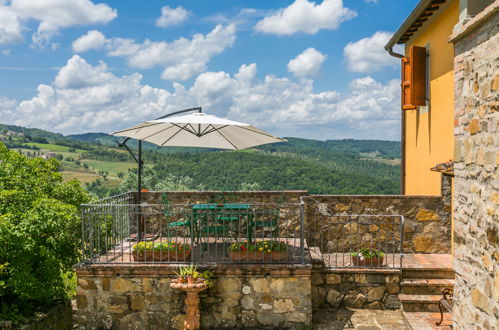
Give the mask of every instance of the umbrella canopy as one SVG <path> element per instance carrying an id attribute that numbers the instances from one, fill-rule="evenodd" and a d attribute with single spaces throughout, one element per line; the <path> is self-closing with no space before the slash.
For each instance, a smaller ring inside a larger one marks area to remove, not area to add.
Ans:
<path id="1" fill-rule="evenodd" d="M 194 113 L 192 114 L 168 117 L 149 121 L 130 128 L 112 133 L 112 135 L 126 137 L 153 143 L 160 146 L 175 146 L 230 149 L 238 150 L 264 144 L 279 142 L 285 142 L 286 140 L 274 136 L 249 124 L 234 121 L 203 113 Z"/>

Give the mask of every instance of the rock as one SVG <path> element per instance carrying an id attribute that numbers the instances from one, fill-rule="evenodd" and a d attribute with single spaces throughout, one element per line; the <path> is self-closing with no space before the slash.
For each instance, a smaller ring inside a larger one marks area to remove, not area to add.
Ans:
<path id="1" fill-rule="evenodd" d="M 471 301 L 474 306 L 480 309 L 488 314 L 492 313 L 491 305 L 492 306 L 490 299 L 480 291 L 476 288 L 472 290 L 471 295 Z"/>
<path id="2" fill-rule="evenodd" d="M 249 296 L 244 296 L 241 300 L 241 306 L 242 308 L 247 310 L 251 310 L 255 308 L 254 303 L 254 299 Z"/>
<path id="3" fill-rule="evenodd" d="M 421 208 L 420 210 L 419 208 L 417 215 L 416 214 L 416 219 L 419 221 L 435 221 L 439 220 L 439 216 L 436 212 L 429 210 Z"/>
<path id="4" fill-rule="evenodd" d="M 308 314 L 299 312 L 293 312 L 285 315 L 286 321 L 293 322 L 298 322 L 302 323 L 309 322 L 309 319 Z"/>
<path id="5" fill-rule="evenodd" d="M 222 295 L 224 295 L 228 293 L 233 293 L 237 292 L 237 293 L 241 292 L 241 283 L 240 279 L 236 278 L 228 277 L 221 277 L 216 280 L 216 285 L 219 291 Z"/>
<path id="6" fill-rule="evenodd" d="M 118 278 L 113 281 L 112 280 L 111 288 L 110 286 L 111 291 L 120 292 L 127 292 L 140 291 L 138 285 L 130 281 L 123 278 Z"/>
<path id="7" fill-rule="evenodd" d="M 295 308 L 293 300 L 289 299 L 278 299 L 273 301 L 273 311 L 276 313 L 282 313 L 291 312 L 295 310 Z"/>
<path id="8" fill-rule="evenodd" d="M 135 295 L 131 295 L 130 297 L 131 309 L 134 310 L 143 310 L 145 307 L 145 302 L 144 297 L 142 294 L 139 294 Z"/>
<path id="9" fill-rule="evenodd" d="M 324 282 L 324 280 L 322 274 L 317 272 L 313 272 L 311 277 L 312 285 L 316 285 L 323 284 Z"/>
<path id="10" fill-rule="evenodd" d="M 270 288 L 267 279 L 263 278 L 253 278 L 249 280 L 250 283 L 256 293 L 270 293 Z"/>
<path id="11" fill-rule="evenodd" d="M 335 210 L 341 212 L 348 211 L 350 208 L 350 206 L 340 203 L 339 203 L 334 206 Z"/>
<path id="12" fill-rule="evenodd" d="M 343 301 L 344 305 L 350 307 L 357 308 L 361 308 L 364 304 L 366 301 L 366 296 L 358 292 L 354 291 L 350 291 L 344 298 Z"/>
<path id="13" fill-rule="evenodd" d="M 430 252 L 432 247 L 434 243 L 434 241 L 431 236 L 421 235 L 417 235 L 419 236 L 414 237 L 414 248 L 415 252 Z"/>
<path id="14" fill-rule="evenodd" d="M 477 133 L 480 132 L 481 128 L 480 123 L 478 119 L 472 119 L 469 124 L 469 131 L 472 135 Z"/>
<path id="15" fill-rule="evenodd" d="M 153 292 L 154 288 L 154 286 L 153 279 L 149 278 L 144 278 L 142 281 L 142 288 L 143 292 Z"/>
<path id="16" fill-rule="evenodd" d="M 335 274 L 326 274 L 326 280 L 327 284 L 337 284 L 341 283 L 341 275 Z"/>
<path id="17" fill-rule="evenodd" d="M 373 310 L 384 310 L 385 308 L 384 304 L 379 301 L 375 301 L 371 303 L 370 303 L 365 306 L 365 308 Z"/>
<path id="18" fill-rule="evenodd" d="M 390 294 L 398 294 L 400 291 L 400 286 L 397 284 L 388 284 L 387 287 L 387 293 Z"/>
<path id="19" fill-rule="evenodd" d="M 278 314 L 268 311 L 263 311 L 259 313 L 258 312 L 257 319 L 261 324 L 275 327 L 279 327 L 285 320 L 284 316 L 282 314 Z"/>
<path id="20" fill-rule="evenodd" d="M 86 291 L 87 290 L 97 290 L 97 287 L 94 281 L 90 279 L 83 279 L 79 278 L 77 281 L 77 283 L 78 289 L 81 289 L 80 288 Z"/>
<path id="21" fill-rule="evenodd" d="M 313 286 L 312 289 L 312 305 L 313 309 L 317 309 L 321 307 L 324 303 L 326 299 L 326 291 L 324 287 L 320 286 Z"/>
<path id="22" fill-rule="evenodd" d="M 384 304 L 387 309 L 398 309 L 400 306 L 400 302 L 397 295 L 388 295 L 385 297 Z"/>
<path id="23" fill-rule="evenodd" d="M 329 290 L 326 297 L 326 301 L 334 308 L 338 308 L 340 305 L 344 296 L 344 295 L 337 291 L 333 289 L 329 289 Z"/>
<path id="24" fill-rule="evenodd" d="M 378 287 L 373 287 L 368 289 L 366 299 L 367 297 L 367 302 L 379 301 L 382 300 L 386 289 L 384 286 L 376 286 Z"/>

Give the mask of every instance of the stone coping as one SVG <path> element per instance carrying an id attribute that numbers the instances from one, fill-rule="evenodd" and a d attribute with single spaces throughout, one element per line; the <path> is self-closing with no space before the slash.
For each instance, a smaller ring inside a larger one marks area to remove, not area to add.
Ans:
<path id="1" fill-rule="evenodd" d="M 178 268 L 182 266 L 187 266 L 190 264 L 145 264 L 141 263 L 119 264 L 110 264 L 79 264 L 75 266 L 76 273 L 78 277 L 117 277 L 121 276 L 150 277 L 175 276 L 175 272 L 178 272 Z M 247 275 L 268 276 L 310 276 L 312 269 L 312 263 L 304 264 L 219 264 L 215 265 L 209 264 L 197 264 L 198 268 L 202 270 L 208 269 L 212 271 L 215 276 L 243 276 Z"/>
<path id="2" fill-rule="evenodd" d="M 455 32 L 449 37 L 448 42 L 455 43 L 477 28 L 483 23 L 485 22 L 493 15 L 499 10 L 499 1 L 496 0 L 482 11 L 463 25 L 459 30 Z"/>
<path id="3" fill-rule="evenodd" d="M 426 195 L 337 195 L 329 194 L 331 195 L 323 194 L 318 195 L 312 194 L 308 196 L 319 199 L 322 198 L 345 198 L 368 199 L 440 199 L 443 197 L 440 195 L 432 195 L 434 196 Z"/>

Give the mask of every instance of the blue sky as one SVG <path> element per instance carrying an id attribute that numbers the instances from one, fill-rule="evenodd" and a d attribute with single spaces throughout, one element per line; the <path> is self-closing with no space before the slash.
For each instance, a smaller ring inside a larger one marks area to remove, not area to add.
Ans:
<path id="1" fill-rule="evenodd" d="M 322 139 L 354 138 L 398 140 L 400 135 L 399 62 L 384 51 L 383 46 L 416 4 L 417 0 L 357 0 L 193 1 L 173 1 L 21 0 L 0 0 L 0 122 L 40 128 L 67 134 L 87 132 L 110 132 L 183 108 L 202 106 L 205 112 L 253 124 L 277 135 Z"/>

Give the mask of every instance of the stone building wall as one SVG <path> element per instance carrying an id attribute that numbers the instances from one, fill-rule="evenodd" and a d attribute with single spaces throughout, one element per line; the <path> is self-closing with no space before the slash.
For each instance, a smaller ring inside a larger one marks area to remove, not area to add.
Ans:
<path id="1" fill-rule="evenodd" d="M 453 318 L 456 329 L 499 329 L 499 181 L 498 177 L 499 149 L 499 136 L 497 129 L 499 122 L 499 102 L 498 98 L 499 78 L 499 27 L 499 0 L 494 3 L 466 24 L 451 37 L 455 51 L 454 71 L 455 83 L 455 155 L 454 208 L 454 265 L 456 276 Z"/>
<path id="2" fill-rule="evenodd" d="M 224 328 L 233 329 L 245 328 L 266 329 L 276 328 L 283 329 L 301 329 L 310 327 L 312 320 L 311 281 L 311 264 L 306 265 L 286 265 L 226 266 L 220 265 L 215 269 L 214 286 L 200 294 L 201 324 L 202 328 L 220 329 Z M 80 265 L 77 269 L 78 282 L 76 299 L 77 309 L 74 319 L 77 327 L 83 329 L 183 329 L 185 293 L 170 288 L 170 282 L 177 270 L 177 266 L 157 265 Z M 249 294 L 242 293 L 245 286 L 249 287 Z"/>

